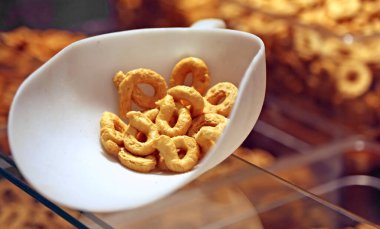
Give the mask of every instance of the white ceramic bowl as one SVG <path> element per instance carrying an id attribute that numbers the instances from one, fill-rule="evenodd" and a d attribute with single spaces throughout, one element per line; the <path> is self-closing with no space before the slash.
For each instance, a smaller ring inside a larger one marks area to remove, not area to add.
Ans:
<path id="1" fill-rule="evenodd" d="M 262 108 L 265 90 L 265 69 L 264 46 L 261 40 L 252 34 L 224 29 L 206 29 L 200 28 L 170 28 L 134 30 L 97 36 L 76 42 L 64 49 L 26 79 L 19 89 L 14 99 L 10 112 L 8 131 L 10 143 L 14 159 L 21 172 L 34 188 L 51 200 L 70 207 L 83 210 L 102 212 L 134 208 L 152 202 L 169 194 L 227 158 L 245 139 L 255 124 Z M 111 79 L 117 71 L 121 70 L 126 72 L 136 68 L 149 68 L 159 73 L 167 79 L 175 63 L 188 55 L 201 58 L 208 64 L 211 76 L 211 85 L 221 81 L 230 81 L 239 86 L 239 96 L 230 117 L 229 124 L 215 146 L 196 168 L 189 172 L 180 174 L 142 174 L 126 169 L 114 160 L 110 160 L 103 152 L 99 139 L 99 121 L 103 111 L 118 112 L 117 101 L 117 94 Z"/>

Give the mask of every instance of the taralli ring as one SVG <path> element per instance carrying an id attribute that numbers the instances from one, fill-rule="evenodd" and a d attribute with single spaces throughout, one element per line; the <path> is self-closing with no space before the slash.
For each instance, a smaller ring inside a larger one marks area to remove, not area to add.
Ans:
<path id="1" fill-rule="evenodd" d="M 156 101 L 162 98 L 166 95 L 167 86 L 165 80 L 162 76 L 155 72 L 151 70 L 147 69 L 137 69 L 128 72 L 124 78 L 119 71 L 114 78 L 114 82 L 115 86 L 119 85 L 118 87 L 119 99 L 119 104 L 120 114 L 124 119 L 127 112 L 132 110 L 132 101 L 136 103 L 140 107 L 146 109 L 154 108 Z M 147 84 L 152 86 L 154 90 L 154 96 L 149 96 L 143 93 L 141 89 L 138 88 L 137 84 Z"/>
<path id="2" fill-rule="evenodd" d="M 179 101 L 184 100 L 187 102 L 191 105 L 191 113 L 192 117 L 198 116 L 199 115 L 203 113 L 204 105 L 204 100 L 202 96 L 198 91 L 191 87 L 180 85 L 168 89 L 167 94 L 171 95 L 173 97 L 174 101 L 181 102 Z"/>
<path id="3" fill-rule="evenodd" d="M 152 171 L 156 167 L 157 161 L 156 157 L 153 155 L 149 155 L 145 157 L 134 156 L 133 154 L 129 153 L 124 149 L 120 149 L 122 150 L 118 153 L 118 158 L 121 164 L 132 170 L 145 173 Z"/>
<path id="4" fill-rule="evenodd" d="M 207 126 L 216 127 L 222 129 L 224 128 L 228 120 L 229 119 L 221 115 L 214 113 L 206 113 L 201 115 L 194 119 L 193 120 L 192 124 L 189 129 L 187 135 L 193 137 L 194 137 L 197 133 L 202 127 Z"/>
<path id="5" fill-rule="evenodd" d="M 371 72 L 368 67 L 364 64 L 360 62 L 354 61 L 350 61 L 345 64 L 341 65 L 337 70 L 336 78 L 337 82 L 336 81 L 337 90 L 341 93 L 343 97 L 348 98 L 355 98 L 362 95 L 367 92 L 372 83 L 373 77 Z"/>
<path id="6" fill-rule="evenodd" d="M 159 135 L 156 125 L 145 115 L 143 113 L 135 111 L 131 111 L 127 113 L 127 117 L 129 124 L 125 132 L 124 139 L 124 147 L 130 152 L 135 155 L 141 156 L 145 156 L 151 154 L 156 150 L 153 146 L 153 142 Z M 143 133 L 146 137 L 146 142 L 138 141 L 137 136 L 139 132 Z"/>
<path id="7" fill-rule="evenodd" d="M 184 85 L 186 77 L 190 72 L 192 75 L 192 85 L 199 93 L 203 95 L 206 91 L 209 86 L 210 81 L 209 77 L 208 68 L 204 61 L 198 58 L 193 57 L 189 57 L 183 59 L 177 63 L 173 69 L 170 79 L 169 87 L 173 87 L 179 85 Z"/>
<path id="8" fill-rule="evenodd" d="M 238 92 L 238 90 L 234 84 L 227 82 L 222 82 L 215 85 L 208 90 L 204 98 L 205 100 L 205 107 L 204 112 L 207 113 L 217 113 L 222 115 L 226 117 L 229 115 L 235 102 Z"/>
<path id="9" fill-rule="evenodd" d="M 178 136 L 171 138 L 165 135 L 162 135 L 158 138 L 157 138 L 154 144 L 160 154 L 164 159 L 165 164 L 168 169 L 174 172 L 185 172 L 191 170 L 197 163 L 199 159 L 200 153 L 199 148 L 194 138 L 187 136 Z M 186 151 L 186 153 L 183 158 L 179 157 L 177 149 L 182 149 Z"/>
<path id="10" fill-rule="evenodd" d="M 100 122 L 100 137 L 101 143 L 107 153 L 111 155 L 116 156 L 120 150 L 123 145 L 123 139 L 124 133 L 127 129 L 127 125 L 116 115 L 110 112 L 103 112 Z"/>
<path id="11" fill-rule="evenodd" d="M 156 118 L 155 122 L 157 126 L 159 133 L 167 136 L 172 137 L 180 135 L 185 135 L 190 127 L 192 119 L 190 113 L 186 107 L 179 103 L 175 103 L 173 97 L 170 95 L 168 95 L 155 103 L 159 106 L 159 112 Z M 174 117 L 174 126 L 171 126 L 170 124 Z"/>

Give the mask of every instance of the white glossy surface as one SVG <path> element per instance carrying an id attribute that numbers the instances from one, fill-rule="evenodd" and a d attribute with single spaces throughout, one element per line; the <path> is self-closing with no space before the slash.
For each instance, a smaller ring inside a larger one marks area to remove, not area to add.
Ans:
<path id="1" fill-rule="evenodd" d="M 42 194 L 54 201 L 73 208 L 84 210 L 102 212 L 134 208 L 152 202 L 169 194 L 194 179 L 208 169 L 213 167 L 225 159 L 240 145 L 250 132 L 258 118 L 263 104 L 265 89 L 265 68 L 264 47 L 262 41 L 255 36 L 247 33 L 223 29 L 172 28 L 168 29 L 153 29 L 135 30 L 92 37 L 75 43 L 64 49 L 26 79 L 17 92 L 11 108 L 8 129 L 11 148 L 18 167 L 27 180 Z M 238 99 L 230 117 L 230 123 L 216 145 L 195 169 L 187 173 L 166 175 L 160 174 L 142 174 L 128 170 L 115 161 L 105 156 L 99 141 L 99 122 L 102 112 L 107 110 L 117 113 L 117 93 L 112 83 L 112 77 L 119 70 L 127 71 L 137 68 L 151 68 L 167 78 L 176 62 L 187 56 L 201 57 L 208 64 L 212 79 L 212 85 L 220 81 L 230 81 L 239 86 Z"/>

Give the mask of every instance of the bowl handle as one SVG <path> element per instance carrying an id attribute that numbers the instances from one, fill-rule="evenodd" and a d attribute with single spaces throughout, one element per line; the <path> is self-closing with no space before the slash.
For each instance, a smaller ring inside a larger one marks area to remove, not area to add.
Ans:
<path id="1" fill-rule="evenodd" d="M 209 19 L 204 19 L 197 21 L 190 26 L 191 28 L 200 29 L 225 29 L 226 27 L 226 25 L 224 21 L 220 19 L 211 18 Z"/>

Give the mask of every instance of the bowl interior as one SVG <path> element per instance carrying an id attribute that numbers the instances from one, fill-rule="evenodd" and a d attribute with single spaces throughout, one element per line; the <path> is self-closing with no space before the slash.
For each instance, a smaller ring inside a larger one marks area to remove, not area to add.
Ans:
<path id="1" fill-rule="evenodd" d="M 22 85 L 17 93 L 11 109 L 9 124 L 9 138 L 15 161 L 26 179 L 41 193 L 56 202 L 79 209 L 95 211 L 110 211 L 136 207 L 150 202 L 168 194 L 197 175 L 197 169 L 186 173 L 170 175 L 156 174 L 141 174 L 126 169 L 103 153 L 99 140 L 99 122 L 102 112 L 107 111 L 118 113 L 117 94 L 111 79 L 117 71 L 121 70 L 126 72 L 136 68 L 149 68 L 159 73 L 167 79 L 174 65 L 182 58 L 189 56 L 200 57 L 208 64 L 211 76 L 211 85 L 221 81 L 229 81 L 239 85 L 247 69 L 261 48 L 261 44 L 254 40 L 249 35 L 227 30 L 163 29 L 145 29 L 104 35 L 82 40 L 67 47 L 29 77 Z M 256 90 L 252 88 L 246 95 L 259 98 L 264 89 Z M 262 104 L 253 104 L 258 114 Z"/>

